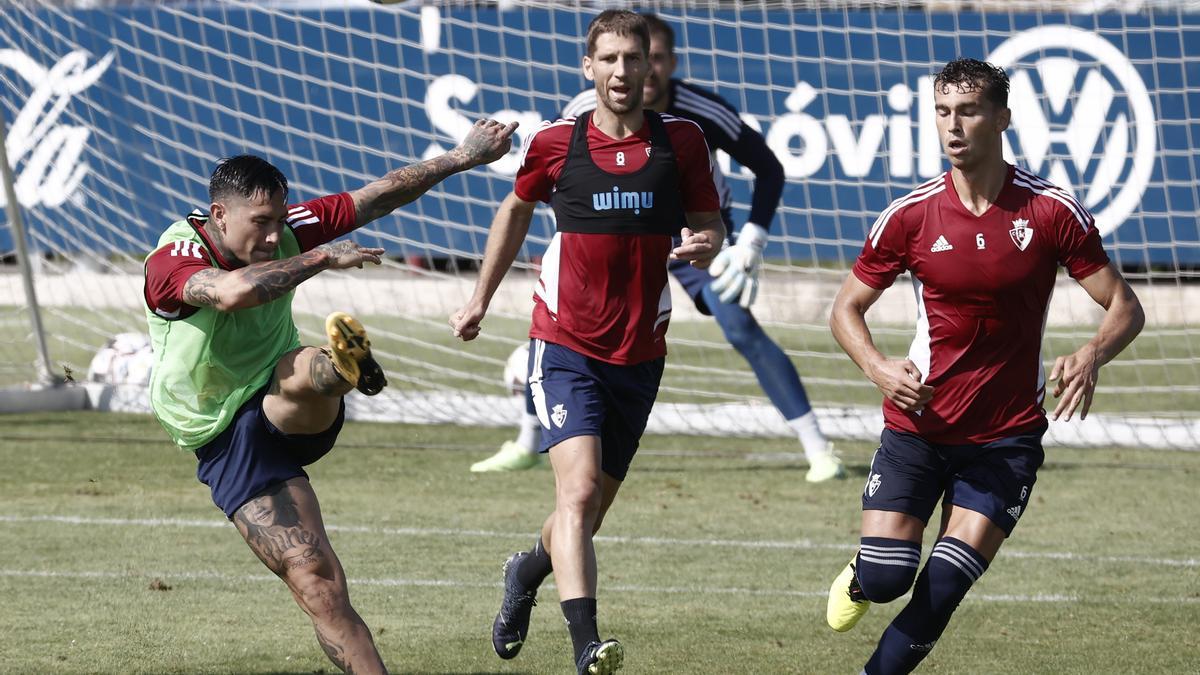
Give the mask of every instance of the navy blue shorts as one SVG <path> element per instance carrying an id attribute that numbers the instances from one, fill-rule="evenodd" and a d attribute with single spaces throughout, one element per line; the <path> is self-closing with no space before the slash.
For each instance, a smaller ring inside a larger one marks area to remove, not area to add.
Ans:
<path id="1" fill-rule="evenodd" d="M 215 439 L 195 450 L 198 459 L 197 478 L 210 488 L 213 501 L 230 519 L 241 506 L 270 487 L 295 477 L 309 477 L 302 467 L 314 463 L 332 449 L 344 421 L 345 405 L 343 401 L 336 419 L 327 430 L 316 434 L 285 434 L 268 421 L 261 405 L 269 387 L 269 382 L 239 408 L 230 424 Z"/>
<path id="2" fill-rule="evenodd" d="M 880 445 L 873 457 L 862 499 L 863 509 L 901 512 L 928 522 L 939 500 L 983 514 L 1009 535 L 1026 509 L 1038 470 L 1045 458 L 1041 444 L 1044 429 L 1004 438 L 984 444 L 946 445 L 931 443 L 916 435 L 884 428 Z"/>
<path id="3" fill-rule="evenodd" d="M 529 381 L 536 411 L 543 428 L 540 451 L 545 452 L 562 441 L 578 436 L 598 436 L 601 440 L 603 472 L 617 480 L 624 480 L 638 447 L 659 388 L 665 361 L 662 357 L 630 366 L 614 365 L 585 356 L 564 346 L 533 338 L 530 349 Z"/>

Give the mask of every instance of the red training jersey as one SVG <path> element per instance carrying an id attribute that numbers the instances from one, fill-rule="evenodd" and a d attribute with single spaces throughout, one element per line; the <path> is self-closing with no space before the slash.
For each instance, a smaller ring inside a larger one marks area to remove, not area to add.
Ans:
<path id="1" fill-rule="evenodd" d="M 148 307 L 158 315 L 171 320 L 186 318 L 199 309 L 184 302 L 183 293 L 187 281 L 195 272 L 212 267 L 214 260 L 220 269 L 229 270 L 234 268 L 214 247 L 204 227 L 208 220 L 208 214 L 198 209 L 187 216 L 187 220 L 205 242 L 205 246 L 193 246 L 183 242 L 176 242 L 164 246 L 150 255 L 145 264 L 144 297 Z M 340 193 L 289 206 L 285 222 L 292 230 L 303 253 L 355 230 L 357 216 L 355 206 L 349 193 Z"/>
<path id="2" fill-rule="evenodd" d="M 949 171 L 890 204 L 874 223 L 852 273 L 871 288 L 886 289 L 903 270 L 911 271 L 918 306 L 917 327 L 909 355 L 935 393 L 921 413 L 907 413 L 884 399 L 885 426 L 943 444 L 979 444 L 1031 430 L 1045 423 L 1045 377 L 1041 348 L 1051 294 L 1060 264 L 1076 279 L 1083 279 L 1109 264 L 1092 217 L 1082 205 L 1066 191 L 1026 171 L 1010 166 L 1006 181 L 994 204 L 980 217 L 969 212 L 958 197 Z"/>
<path id="3" fill-rule="evenodd" d="M 666 236 L 566 233 L 556 233 L 543 259 L 541 275 L 535 287 L 533 321 L 530 336 L 566 346 L 582 354 L 611 364 L 630 365 L 666 355 L 665 335 L 671 308 L 666 268 L 672 244 Z M 720 203 L 713 181 L 709 150 L 699 126 L 692 121 L 664 114 L 661 118 L 676 156 L 684 212 L 719 211 Z M 566 159 L 576 118 L 544 123 L 526 143 L 524 156 L 513 190 L 523 201 L 549 201 Z M 646 165 L 651 149 L 650 123 L 645 123 L 637 132 L 622 140 L 610 138 L 593 124 L 586 133 L 592 161 L 602 171 L 617 175 L 634 173 Z"/>

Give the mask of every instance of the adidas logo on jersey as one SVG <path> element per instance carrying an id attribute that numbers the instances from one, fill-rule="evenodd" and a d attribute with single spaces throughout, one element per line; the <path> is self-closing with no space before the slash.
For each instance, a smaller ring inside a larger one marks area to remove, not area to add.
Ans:
<path id="1" fill-rule="evenodd" d="M 1018 505 L 1007 509 L 1007 513 L 1015 520 L 1019 519 L 1021 512 L 1021 507 L 1022 506 Z"/>
<path id="2" fill-rule="evenodd" d="M 953 247 L 946 239 L 944 235 L 940 235 L 931 248 L 931 252 L 941 252 L 954 249 Z"/>

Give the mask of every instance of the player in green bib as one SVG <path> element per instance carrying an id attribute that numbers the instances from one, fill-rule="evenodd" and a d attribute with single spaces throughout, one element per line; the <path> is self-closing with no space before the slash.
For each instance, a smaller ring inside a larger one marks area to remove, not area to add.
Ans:
<path id="1" fill-rule="evenodd" d="M 348 673 L 386 673 L 368 628 L 349 602 L 344 572 L 327 538 L 318 501 L 304 468 L 331 450 L 346 416 L 343 396 L 355 388 L 365 395 L 376 395 L 387 383 L 382 369 L 373 358 L 363 324 L 347 314 L 336 311 L 326 319 L 327 346 L 303 347 L 291 313 L 295 287 L 324 270 L 378 264 L 384 249 L 361 246 L 349 240 L 335 240 L 413 200 L 449 175 L 497 160 L 509 151 L 516 123 L 477 122 L 460 145 L 443 155 L 394 171 L 356 190 L 288 206 L 288 183 L 282 172 L 263 159 L 248 154 L 223 160 L 210 177 L 208 211 L 198 210 L 167 228 L 145 263 L 144 297 L 155 359 L 149 394 L 154 413 L 177 447 L 196 453 L 198 478 L 210 488 L 214 503 L 230 518 L 258 558 L 284 581 L 314 625 L 319 644 L 333 663 Z"/>

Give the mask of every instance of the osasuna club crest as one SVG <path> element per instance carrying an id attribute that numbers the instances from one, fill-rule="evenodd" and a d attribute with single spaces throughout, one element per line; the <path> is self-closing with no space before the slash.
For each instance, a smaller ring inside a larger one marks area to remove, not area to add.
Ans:
<path id="1" fill-rule="evenodd" d="M 559 403 L 554 406 L 552 410 L 551 418 L 557 427 L 562 428 L 565 422 L 567 415 L 567 411 L 563 403 Z"/>
<path id="2" fill-rule="evenodd" d="M 869 477 L 864 490 L 868 497 L 873 497 L 881 485 L 881 474 L 877 473 L 869 474 Z"/>
<path id="3" fill-rule="evenodd" d="M 1012 222 L 1014 226 L 1009 232 L 1011 239 L 1018 248 L 1023 251 L 1026 249 L 1033 237 L 1033 229 L 1028 226 L 1029 221 L 1025 219 L 1017 219 Z"/>

